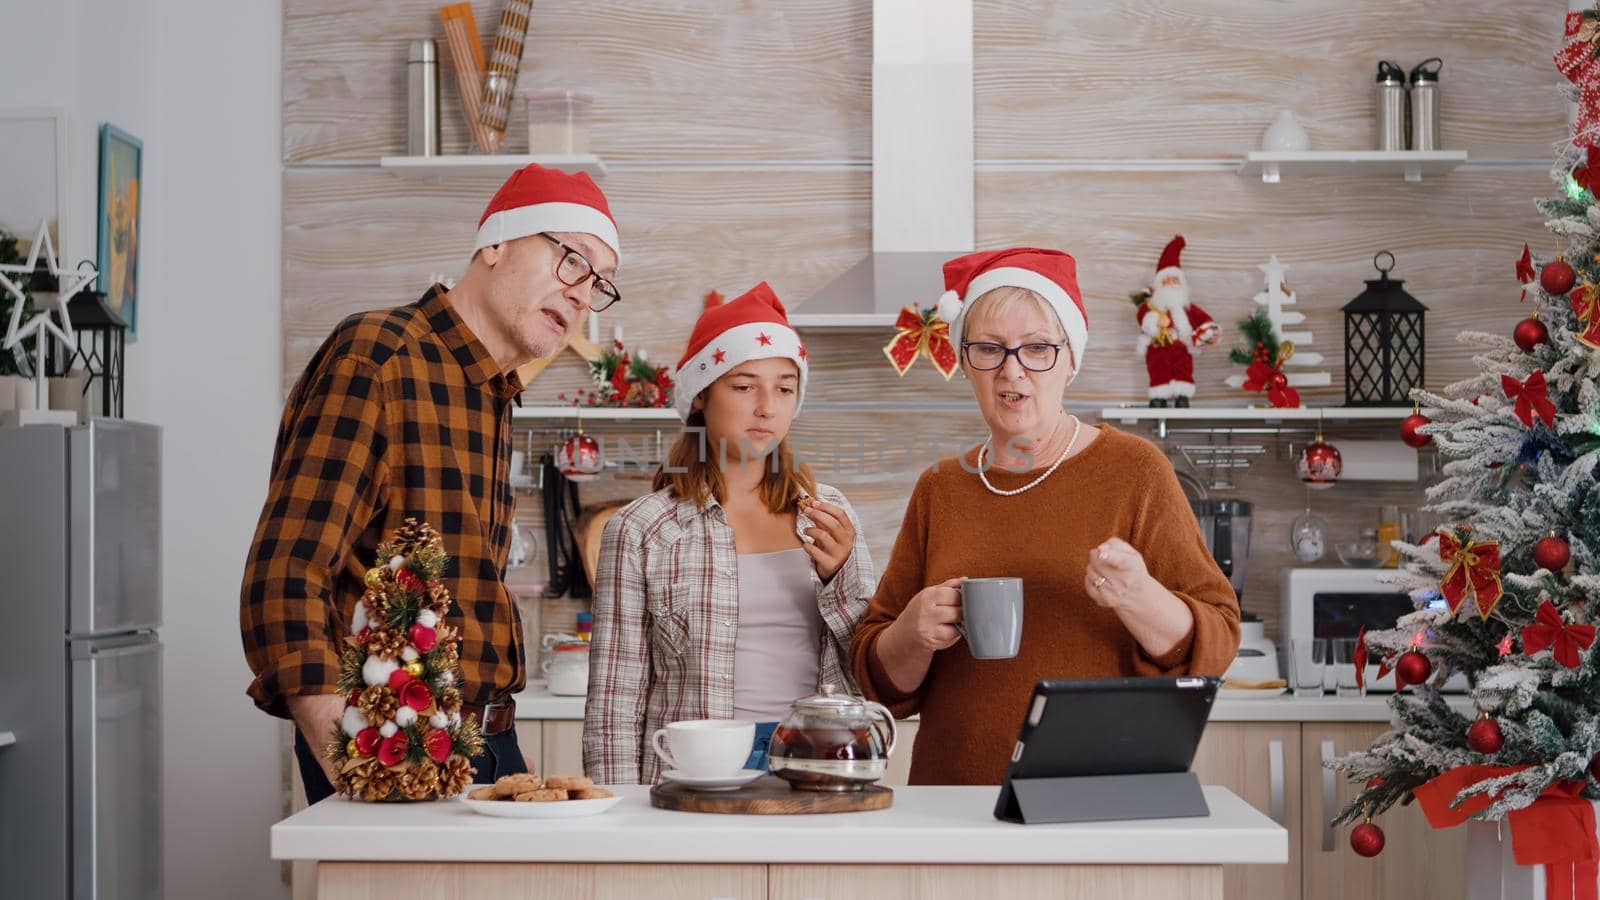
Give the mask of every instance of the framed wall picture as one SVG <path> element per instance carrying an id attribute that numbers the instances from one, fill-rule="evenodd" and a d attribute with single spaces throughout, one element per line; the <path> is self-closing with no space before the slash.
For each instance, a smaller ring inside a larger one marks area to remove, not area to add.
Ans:
<path id="1" fill-rule="evenodd" d="M 108 305 L 127 325 L 126 336 L 130 341 L 136 336 L 138 289 L 138 254 L 141 236 L 140 228 L 142 141 L 108 123 L 100 129 L 98 216 L 98 254 L 99 288 L 106 293 Z"/>

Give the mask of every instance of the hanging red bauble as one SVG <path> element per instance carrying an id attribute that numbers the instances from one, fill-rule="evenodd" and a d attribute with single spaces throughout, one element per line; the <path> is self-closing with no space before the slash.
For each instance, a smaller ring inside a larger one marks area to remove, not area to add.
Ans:
<path id="1" fill-rule="evenodd" d="M 1502 730 L 1498 723 L 1495 719 L 1485 716 L 1472 723 L 1467 730 L 1467 744 L 1473 751 L 1484 754 L 1491 754 L 1496 753 L 1503 747 L 1504 739 Z"/>
<path id="2" fill-rule="evenodd" d="M 1413 448 L 1422 448 L 1431 442 L 1431 436 L 1423 434 L 1418 431 L 1422 426 L 1430 424 L 1431 420 L 1419 412 L 1415 412 L 1403 420 L 1400 427 L 1400 434 L 1403 442 Z"/>
<path id="3" fill-rule="evenodd" d="M 1540 271 L 1540 284 L 1545 291 L 1553 295 L 1563 295 L 1571 289 L 1575 282 L 1576 274 L 1572 266 L 1567 263 L 1562 256 L 1548 264 Z"/>
<path id="4" fill-rule="evenodd" d="M 1342 456 L 1336 447 L 1324 441 L 1319 433 L 1316 440 L 1305 447 L 1297 461 L 1297 472 L 1301 480 L 1312 490 L 1324 490 L 1330 488 L 1336 484 L 1342 472 Z"/>
<path id="5" fill-rule="evenodd" d="M 1421 685 L 1430 677 L 1432 668 L 1431 661 L 1423 654 L 1412 649 L 1402 654 L 1396 662 L 1395 671 L 1398 685 L 1403 686 L 1407 684 Z"/>
<path id="6" fill-rule="evenodd" d="M 1570 547 L 1567 541 L 1552 532 L 1537 542 L 1533 552 L 1533 558 L 1537 565 L 1552 572 L 1558 572 L 1566 566 L 1571 556 Z"/>
<path id="7" fill-rule="evenodd" d="M 562 475 L 572 482 L 582 482 L 591 481 L 599 477 L 604 467 L 601 445 L 595 438 L 580 431 L 565 440 L 556 448 L 555 463 Z"/>
<path id="8" fill-rule="evenodd" d="M 1513 331 L 1513 338 L 1518 347 L 1525 352 L 1531 352 L 1537 345 L 1548 342 L 1549 334 L 1547 327 L 1535 317 L 1530 317 L 1519 322 Z"/>
<path id="9" fill-rule="evenodd" d="M 1370 858 L 1378 855 L 1384 849 L 1385 837 L 1381 828 L 1368 821 L 1356 826 L 1350 833 L 1350 843 L 1353 850 L 1359 855 Z"/>

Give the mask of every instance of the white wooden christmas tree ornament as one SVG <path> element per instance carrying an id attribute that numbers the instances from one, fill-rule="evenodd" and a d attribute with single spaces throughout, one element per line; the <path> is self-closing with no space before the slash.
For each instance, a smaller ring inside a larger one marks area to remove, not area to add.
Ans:
<path id="1" fill-rule="evenodd" d="M 1293 343 L 1295 353 L 1283 364 L 1290 387 L 1315 387 L 1331 385 L 1331 374 L 1326 371 L 1296 372 L 1295 368 L 1313 367 L 1323 363 L 1324 355 L 1307 349 L 1314 339 L 1311 331 L 1286 331 L 1284 327 L 1302 324 L 1306 319 L 1305 314 L 1283 308 L 1296 303 L 1296 295 L 1287 285 L 1285 275 L 1289 267 L 1280 262 L 1274 254 L 1267 262 L 1256 267 L 1264 273 L 1265 288 L 1253 297 L 1255 304 L 1265 307 L 1277 341 L 1289 341 Z M 1246 379 L 1241 373 L 1227 377 L 1226 384 L 1236 389 L 1241 388 Z"/>

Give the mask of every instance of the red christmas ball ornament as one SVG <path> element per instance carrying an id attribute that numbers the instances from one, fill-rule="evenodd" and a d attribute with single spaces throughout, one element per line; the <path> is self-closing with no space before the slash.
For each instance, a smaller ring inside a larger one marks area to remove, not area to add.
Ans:
<path id="1" fill-rule="evenodd" d="M 418 623 L 413 623 L 409 630 L 410 641 L 420 653 L 427 653 L 432 651 L 436 645 L 437 635 L 435 629 Z"/>
<path id="2" fill-rule="evenodd" d="M 1430 419 L 1419 412 L 1415 412 L 1403 420 L 1400 427 L 1400 435 L 1403 442 L 1413 448 L 1422 448 L 1432 441 L 1431 436 L 1418 432 L 1421 427 L 1431 423 Z"/>
<path id="3" fill-rule="evenodd" d="M 371 757 L 376 753 L 382 740 L 380 732 L 377 728 L 367 727 L 358 732 L 355 738 L 357 750 L 360 756 Z"/>
<path id="4" fill-rule="evenodd" d="M 386 767 L 394 767 L 406 759 L 409 749 L 409 737 L 405 731 L 398 731 L 393 735 L 381 741 L 377 753 L 379 761 Z"/>
<path id="5" fill-rule="evenodd" d="M 1297 461 L 1297 472 L 1301 480 L 1312 490 L 1324 490 L 1330 488 L 1336 484 L 1342 472 L 1342 456 L 1336 447 L 1324 441 L 1319 433 L 1316 440 L 1305 447 Z"/>
<path id="6" fill-rule="evenodd" d="M 1397 659 L 1395 666 L 1395 673 L 1399 687 L 1409 684 L 1420 685 L 1427 681 L 1432 669 L 1431 661 L 1421 652 L 1412 650 L 1404 653 Z"/>
<path id="7" fill-rule="evenodd" d="M 433 695 L 427 684 L 419 679 L 412 679 L 400 692 L 400 700 L 402 704 L 418 712 L 426 711 L 433 705 Z"/>
<path id="8" fill-rule="evenodd" d="M 1503 747 L 1504 741 L 1503 731 L 1496 720 L 1486 716 L 1472 723 L 1467 730 L 1467 744 L 1473 751 L 1484 754 L 1491 754 L 1496 753 Z"/>
<path id="9" fill-rule="evenodd" d="M 1570 546 L 1567 541 L 1557 535 L 1552 531 L 1549 535 L 1541 539 L 1536 543 L 1533 553 L 1533 558 L 1537 565 L 1552 572 L 1558 572 L 1564 568 L 1570 560 L 1571 556 Z"/>
<path id="10" fill-rule="evenodd" d="M 451 753 L 453 745 L 450 736 L 446 731 L 439 729 L 433 729 L 428 732 L 423 741 L 425 751 L 434 762 L 442 764 L 447 760 Z"/>
<path id="11" fill-rule="evenodd" d="M 388 686 L 398 694 L 403 691 L 407 684 L 413 680 L 413 676 L 402 667 L 397 669 L 391 673 L 388 679 Z"/>
<path id="12" fill-rule="evenodd" d="M 1565 295 L 1575 284 L 1576 274 L 1572 266 L 1565 261 L 1563 257 L 1558 257 L 1555 261 L 1545 266 L 1540 273 L 1540 284 L 1545 291 L 1553 295 Z"/>
<path id="13" fill-rule="evenodd" d="M 1369 858 L 1377 856 L 1384 849 L 1385 837 L 1381 828 L 1368 821 L 1355 827 L 1352 831 L 1350 837 L 1350 843 L 1352 848 L 1358 855 Z"/>
<path id="14" fill-rule="evenodd" d="M 555 462 L 562 475 L 572 482 L 585 482 L 595 480 L 603 470 L 603 458 L 601 446 L 595 438 L 580 431 L 562 442 L 556 449 Z"/>
<path id="15" fill-rule="evenodd" d="M 1525 352 L 1531 352 L 1535 347 L 1548 341 L 1549 335 L 1547 327 L 1534 316 L 1519 322 L 1513 331 L 1513 338 L 1518 347 Z"/>

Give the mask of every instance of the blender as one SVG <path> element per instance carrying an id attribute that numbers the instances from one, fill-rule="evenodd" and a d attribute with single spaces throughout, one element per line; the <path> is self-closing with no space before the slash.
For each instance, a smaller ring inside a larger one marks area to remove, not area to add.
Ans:
<path id="1" fill-rule="evenodd" d="M 1237 599 L 1241 601 L 1240 644 L 1236 657 L 1225 673 L 1225 677 L 1240 682 L 1269 682 L 1280 678 L 1276 648 L 1265 636 L 1265 626 L 1259 617 L 1242 611 L 1242 592 L 1246 576 L 1253 509 L 1249 502 L 1235 499 L 1217 498 L 1190 501 L 1210 554 L 1233 587 Z"/>

